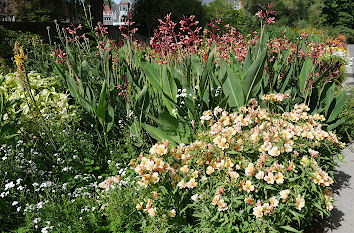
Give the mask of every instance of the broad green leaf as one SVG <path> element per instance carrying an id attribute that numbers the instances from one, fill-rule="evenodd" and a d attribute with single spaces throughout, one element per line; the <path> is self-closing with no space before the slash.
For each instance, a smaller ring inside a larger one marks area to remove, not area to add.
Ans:
<path id="1" fill-rule="evenodd" d="M 147 62 L 143 62 L 142 64 L 144 71 L 145 74 L 148 79 L 153 87 L 160 91 L 162 91 L 159 80 L 158 75 L 157 67 L 153 67 L 155 66 Z"/>
<path id="2" fill-rule="evenodd" d="M 257 86 L 257 85 L 260 81 L 262 78 L 264 70 L 265 58 L 266 58 L 267 50 L 264 50 L 257 58 L 248 69 L 242 82 L 242 89 L 245 99 L 244 99 L 246 103 L 247 103 L 249 99 L 253 97 L 252 95 L 255 95 L 258 91 L 260 87 L 261 86 Z"/>
<path id="3" fill-rule="evenodd" d="M 205 90 L 206 91 L 207 91 L 208 83 L 208 79 L 209 73 L 212 69 L 214 66 L 214 55 L 213 53 L 214 45 L 212 45 L 209 50 L 209 52 L 206 66 L 205 66 L 202 74 L 198 84 L 199 88 L 199 93 L 201 98 L 203 98 Z"/>
<path id="4" fill-rule="evenodd" d="M 114 123 L 114 110 L 111 105 L 110 107 L 109 105 L 108 110 L 108 114 L 110 117 L 109 122 L 108 120 L 106 132 L 109 132 L 111 129 Z"/>
<path id="5" fill-rule="evenodd" d="M 195 54 L 192 54 L 191 57 L 191 61 L 192 67 L 194 71 L 197 74 L 198 78 L 202 73 L 202 68 L 200 63 L 198 59 Z"/>
<path id="6" fill-rule="evenodd" d="M 177 146 L 177 143 L 169 136 L 161 130 L 155 127 L 151 126 L 147 124 L 142 124 L 143 128 L 150 134 L 150 136 L 154 138 L 158 141 L 162 141 L 164 139 L 168 140 L 173 146 Z"/>
<path id="7" fill-rule="evenodd" d="M 236 75 L 231 69 L 232 68 L 228 68 L 227 73 L 227 77 L 223 85 L 223 89 L 224 93 L 228 96 L 228 101 L 229 105 L 231 108 L 235 108 L 240 107 L 244 105 L 244 97 L 242 91 L 242 89 L 239 78 Z"/>
<path id="8" fill-rule="evenodd" d="M 330 87 L 328 89 L 325 94 L 325 115 L 327 115 L 328 111 L 333 100 L 334 100 L 335 84 L 332 83 Z"/>
<path id="9" fill-rule="evenodd" d="M 299 84 L 300 92 L 302 95 L 302 96 L 306 98 L 305 91 L 306 86 L 308 78 L 313 66 L 311 58 L 306 58 L 306 59 L 302 67 L 299 77 Z"/>
<path id="10" fill-rule="evenodd" d="M 342 118 L 336 121 L 336 122 L 332 124 L 327 127 L 327 130 L 333 130 L 334 129 L 346 121 L 346 119 L 344 118 Z"/>
<path id="11" fill-rule="evenodd" d="M 106 81 L 104 81 L 102 87 L 100 96 L 98 105 L 96 111 L 96 113 L 99 118 L 102 125 L 104 125 L 105 121 L 106 111 Z"/>
<path id="12" fill-rule="evenodd" d="M 330 122 L 334 121 L 338 116 L 341 112 L 344 106 L 346 97 L 346 93 L 347 92 L 343 91 L 335 98 L 335 106 L 330 115 L 327 121 Z"/>
<path id="13" fill-rule="evenodd" d="M 169 113 L 165 111 L 160 114 L 159 113 L 158 125 L 159 123 L 159 128 L 165 132 L 172 133 L 173 133 L 177 132 L 178 126 L 178 120 L 169 114 Z"/>
<path id="14" fill-rule="evenodd" d="M 279 92 L 280 93 L 284 93 L 285 89 L 288 87 L 288 83 L 290 79 L 293 74 L 294 65 L 295 64 L 291 65 L 291 67 L 285 80 L 284 81 L 284 82 Z"/>
<path id="15" fill-rule="evenodd" d="M 71 75 L 67 75 L 66 78 L 67 84 L 71 95 L 75 98 L 79 97 L 78 90 L 77 86 L 75 81 Z"/>
<path id="16" fill-rule="evenodd" d="M 138 93 L 136 102 L 135 107 L 135 115 L 140 116 L 139 120 L 140 118 L 141 120 L 141 116 L 144 114 L 147 107 L 148 107 L 150 98 L 149 98 L 147 86 L 145 84 L 143 88 L 139 93 Z"/>
<path id="17" fill-rule="evenodd" d="M 251 65 L 252 61 L 251 56 L 252 56 L 251 51 L 251 47 L 249 47 L 248 52 L 247 52 L 243 66 L 244 75 L 246 75 L 246 73 Z"/>
<path id="18" fill-rule="evenodd" d="M 299 231 L 292 227 L 288 226 L 281 226 L 279 227 L 288 231 L 297 233 L 301 233 L 303 232 Z"/>

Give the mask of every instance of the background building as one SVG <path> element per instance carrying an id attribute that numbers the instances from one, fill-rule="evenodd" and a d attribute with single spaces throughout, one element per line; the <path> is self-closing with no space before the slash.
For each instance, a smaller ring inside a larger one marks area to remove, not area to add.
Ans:
<path id="1" fill-rule="evenodd" d="M 103 11 L 103 24 L 106 25 L 110 25 L 117 26 L 124 25 L 127 20 L 128 16 L 131 11 L 132 6 L 132 2 L 129 0 L 120 0 L 119 4 L 111 3 L 110 6 L 108 4 L 104 4 Z"/>

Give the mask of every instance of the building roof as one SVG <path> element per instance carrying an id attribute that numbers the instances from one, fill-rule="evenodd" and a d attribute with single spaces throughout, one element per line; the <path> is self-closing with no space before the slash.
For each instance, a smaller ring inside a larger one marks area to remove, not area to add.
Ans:
<path id="1" fill-rule="evenodd" d="M 131 1 L 129 0 L 121 0 L 119 4 L 120 5 L 127 5 L 131 4 Z"/>
<path id="2" fill-rule="evenodd" d="M 107 4 L 104 4 L 103 14 L 113 14 L 112 10 L 110 8 Z"/>

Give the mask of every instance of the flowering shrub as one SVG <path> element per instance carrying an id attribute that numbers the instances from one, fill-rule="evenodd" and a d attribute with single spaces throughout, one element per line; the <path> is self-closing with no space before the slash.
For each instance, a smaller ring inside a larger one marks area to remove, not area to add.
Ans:
<path id="1" fill-rule="evenodd" d="M 57 81 L 54 77 L 44 78 L 38 73 L 32 71 L 27 74 L 29 88 L 28 88 L 26 82 L 18 77 L 17 73 L 10 73 L 5 76 L 4 81 L 0 87 L 0 90 L 4 92 L 8 101 L 17 101 L 10 110 L 10 114 L 22 111 L 22 119 L 32 119 L 37 115 L 33 112 L 39 111 L 42 117 L 47 118 L 51 117 L 56 120 L 71 119 L 73 118 L 74 110 L 74 106 L 69 105 L 69 99 L 67 94 L 58 91 L 59 87 Z M 33 103 L 31 96 L 26 92 L 29 89 L 36 103 Z"/>
<path id="2" fill-rule="evenodd" d="M 333 183 L 332 171 L 335 165 L 333 158 L 338 156 L 343 145 L 332 132 L 326 132 L 320 127 L 324 117 L 318 114 L 311 115 L 306 112 L 310 109 L 304 104 L 296 105 L 292 111 L 279 114 L 258 107 L 256 102 L 252 101 L 250 107 L 241 107 L 238 112 L 229 113 L 218 107 L 213 110 L 205 111 L 201 118 L 201 123 L 208 127 L 201 130 L 196 141 L 188 145 L 181 144 L 172 148 L 167 140 L 158 143 L 151 147 L 149 153 L 141 153 L 137 159 L 131 161 L 130 165 L 137 175 L 136 182 L 132 182 L 135 195 L 128 195 L 129 201 L 135 200 L 136 210 L 129 209 L 130 217 L 144 216 L 140 226 L 147 231 L 181 230 L 181 227 L 196 227 L 203 232 L 209 232 L 217 230 L 244 232 L 264 232 L 302 229 L 316 217 L 326 215 L 333 208 L 330 187 Z M 110 186 L 120 182 L 118 177 L 112 178 L 104 182 L 105 193 L 115 196 L 127 191 L 123 188 L 109 189 Z M 277 101 L 282 98 L 268 95 L 265 99 Z"/>

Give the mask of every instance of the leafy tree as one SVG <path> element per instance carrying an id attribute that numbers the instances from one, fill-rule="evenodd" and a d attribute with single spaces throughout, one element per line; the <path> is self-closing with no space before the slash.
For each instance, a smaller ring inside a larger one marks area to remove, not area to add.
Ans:
<path id="1" fill-rule="evenodd" d="M 263 8 L 272 2 L 274 2 L 273 10 L 276 11 L 275 15 L 277 19 L 278 24 L 283 25 L 294 26 L 298 26 L 302 24 L 312 23 L 321 23 L 321 16 L 323 6 L 324 8 L 323 0 L 279 0 L 275 1 L 269 0 L 243 0 L 243 5 L 246 10 L 251 14 L 255 14 L 258 10 Z"/>
<path id="2" fill-rule="evenodd" d="M 222 19 L 222 24 L 228 24 L 232 26 L 239 27 L 245 24 L 245 15 L 244 10 L 235 10 L 230 2 L 226 0 L 215 0 L 205 7 L 207 13 L 210 19 Z"/>
<path id="3" fill-rule="evenodd" d="M 39 22 L 45 22 L 52 21 L 56 19 L 62 20 L 60 19 L 64 16 L 69 16 L 74 19 L 78 19 L 82 4 L 80 0 L 50 0 L 52 1 L 44 0 L 2 0 L 2 5 L 4 5 L 4 13 L 7 14 L 16 16 L 16 21 Z"/>
<path id="4" fill-rule="evenodd" d="M 335 27 L 341 32 L 345 34 L 352 42 L 354 39 L 354 4 L 352 0 L 324 0 L 325 8 L 324 6 L 323 13 L 323 17 L 327 26 L 328 25 Z"/>
<path id="5" fill-rule="evenodd" d="M 202 25 L 206 23 L 206 13 L 204 9 L 200 0 L 141 0 L 136 0 L 133 5 L 132 19 L 136 24 L 141 34 L 148 37 L 152 35 L 153 31 L 159 24 L 158 19 L 163 19 L 167 14 L 171 13 L 171 19 L 175 21 L 179 21 L 183 16 L 195 15 L 196 20 L 199 20 Z"/>

